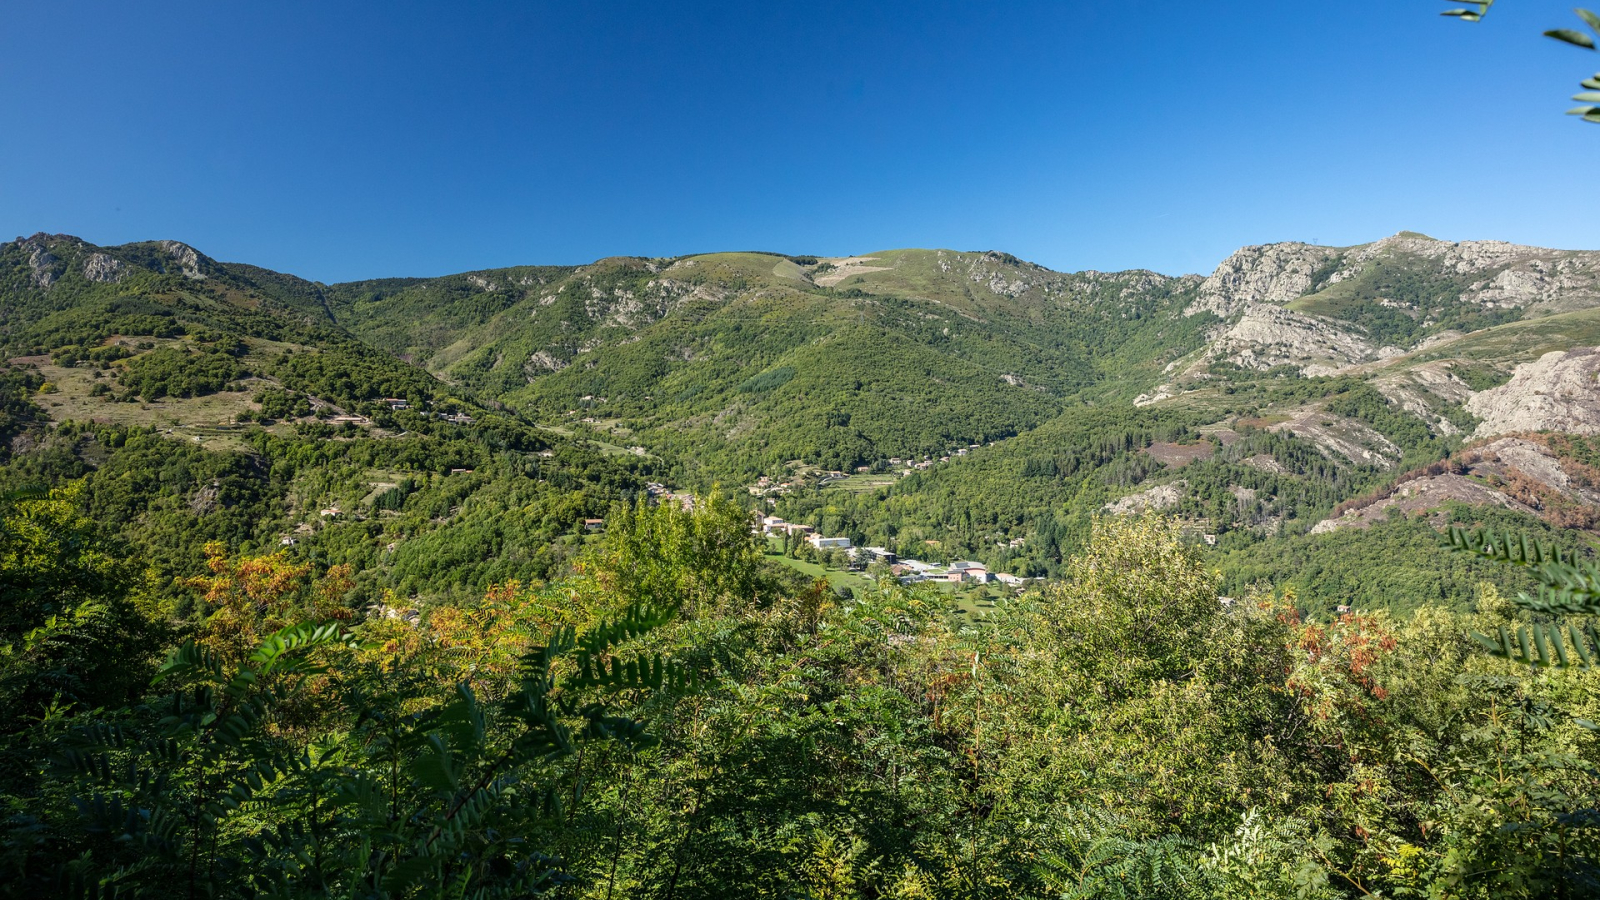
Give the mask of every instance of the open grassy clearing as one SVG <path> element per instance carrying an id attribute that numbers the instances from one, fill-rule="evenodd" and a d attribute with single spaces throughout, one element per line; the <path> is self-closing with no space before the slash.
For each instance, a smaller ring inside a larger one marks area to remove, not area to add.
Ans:
<path id="1" fill-rule="evenodd" d="M 789 567 L 812 578 L 825 578 L 833 588 L 845 587 L 865 590 L 875 586 L 873 581 L 859 574 L 835 570 L 827 569 L 820 565 L 776 554 L 768 554 L 767 558 Z"/>
<path id="2" fill-rule="evenodd" d="M 994 610 L 996 605 L 996 599 L 986 594 L 963 594 L 955 599 L 955 608 L 959 613 L 972 618 L 984 618 Z"/>
<path id="3" fill-rule="evenodd" d="M 144 426 L 170 424 L 228 425 L 233 423 L 238 413 L 258 408 L 251 399 L 253 392 L 273 382 L 253 378 L 242 381 L 248 390 L 236 392 L 225 391 L 194 398 L 167 398 L 144 402 L 116 402 L 107 397 L 92 396 L 91 392 L 97 384 L 111 385 L 115 383 L 110 375 L 95 378 L 96 370 L 88 368 L 68 368 L 46 363 L 37 366 L 37 371 L 54 388 L 53 392 L 40 394 L 38 400 L 54 421 L 73 420 Z"/>
<path id="4" fill-rule="evenodd" d="M 97 386 L 121 391 L 120 375 L 129 360 L 114 362 L 108 371 L 84 366 L 56 366 L 47 356 L 13 359 L 12 364 L 35 369 L 49 386 L 35 398 L 54 422 L 75 421 L 144 428 L 152 427 L 217 451 L 245 450 L 241 435 L 247 426 L 236 424 L 240 414 L 261 409 L 253 398 L 261 389 L 282 387 L 276 379 L 253 376 L 239 379 L 237 391 L 224 390 L 195 397 L 166 396 L 156 400 L 116 401 L 109 395 L 95 396 Z M 249 337 L 243 361 L 250 370 L 264 370 L 282 352 L 317 353 L 322 351 L 302 345 Z M 142 351 L 129 359 L 136 359 L 148 352 L 193 343 L 189 338 L 116 337 L 104 341 L 105 346 L 118 345 Z M 292 425 L 282 421 L 266 429 L 283 436 L 292 433 Z M 370 435 L 381 437 L 389 434 L 379 429 L 367 429 Z"/>
<path id="5" fill-rule="evenodd" d="M 857 474 L 835 481 L 829 482 L 828 490 L 840 490 L 855 494 L 863 494 L 872 493 L 880 489 L 893 486 L 898 480 L 898 476 L 893 475 Z"/>

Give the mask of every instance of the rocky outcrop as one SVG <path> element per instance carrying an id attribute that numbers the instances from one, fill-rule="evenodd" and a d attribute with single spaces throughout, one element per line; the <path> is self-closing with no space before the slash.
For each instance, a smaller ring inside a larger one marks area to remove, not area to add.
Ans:
<path id="1" fill-rule="evenodd" d="M 1600 303 L 1600 288 L 1596 276 L 1600 261 L 1591 253 L 1572 253 L 1553 258 L 1538 258 L 1520 261 L 1515 267 L 1503 270 L 1492 278 L 1474 285 L 1462 297 L 1487 308 L 1526 308 L 1540 314 L 1548 314 L 1589 307 Z"/>
<path id="2" fill-rule="evenodd" d="M 1319 406 L 1309 406 L 1294 411 L 1288 421 L 1270 426 L 1269 430 L 1291 433 L 1313 443 L 1330 458 L 1341 456 L 1354 463 L 1393 467 L 1403 456 L 1402 451 L 1385 437 L 1361 422 L 1329 414 Z"/>
<path id="3" fill-rule="evenodd" d="M 1354 364 L 1400 355 L 1403 351 L 1393 347 L 1375 347 L 1366 340 L 1328 320 L 1261 303 L 1247 305 L 1238 320 L 1215 337 L 1207 352 L 1208 360 L 1220 359 L 1232 361 L 1245 368 L 1263 370 L 1282 365 L 1297 366 L 1307 376 L 1329 375 Z"/>
<path id="4" fill-rule="evenodd" d="M 1241 464 L 1262 470 L 1271 474 L 1286 474 L 1288 471 L 1276 458 L 1269 454 L 1257 454 L 1240 460 Z"/>
<path id="5" fill-rule="evenodd" d="M 204 280 L 207 276 L 200 271 L 201 257 L 199 253 L 191 247 L 178 241 L 166 240 L 159 242 L 159 246 L 178 263 L 184 277 L 194 280 Z"/>
<path id="6" fill-rule="evenodd" d="M 1544 354 L 1539 360 L 1517 366 L 1509 383 L 1475 394 L 1464 406 L 1482 421 L 1474 433 L 1479 438 L 1514 432 L 1550 430 L 1582 434 L 1600 434 L 1600 387 L 1596 384 L 1600 373 L 1600 348 L 1581 348 L 1568 351 L 1554 351 Z"/>
<path id="7" fill-rule="evenodd" d="M 568 362 L 558 358 L 546 350 L 540 350 L 532 353 L 524 363 L 523 369 L 530 382 L 539 375 L 560 371 L 568 366 Z"/>
<path id="8" fill-rule="evenodd" d="M 1140 397 L 1143 404 L 1181 395 L 1189 382 L 1204 380 L 1212 363 L 1225 360 L 1256 371 L 1289 365 L 1307 376 L 1330 375 L 1437 346 L 1462 335 L 1456 331 L 1437 331 L 1444 311 L 1462 302 L 1488 309 L 1516 309 L 1531 317 L 1600 306 L 1600 252 L 1551 250 L 1497 241 L 1446 242 L 1411 233 L 1403 233 L 1368 244 L 1344 248 L 1288 243 L 1246 247 L 1235 252 L 1201 283 L 1184 314 L 1213 313 L 1225 321 L 1212 332 L 1208 345 L 1166 383 Z M 1359 314 L 1351 321 L 1311 313 L 1336 311 L 1349 296 L 1403 311 L 1421 325 L 1413 345 L 1390 346 L 1377 343 Z M 1433 279 L 1435 291 L 1390 299 L 1377 293 L 1396 283 L 1397 272 L 1402 283 Z M 1390 394 L 1412 408 L 1419 396 Z M 1443 433 L 1453 428 L 1445 420 L 1430 416 Z M 1352 283 L 1345 293 L 1325 293 L 1345 282 Z M 1293 303 L 1302 297 L 1314 297 L 1303 305 Z"/>
<path id="9" fill-rule="evenodd" d="M 1517 502 L 1508 496 L 1463 476 L 1452 474 L 1442 474 L 1414 480 L 1398 487 L 1393 495 L 1371 505 L 1317 523 L 1311 530 L 1311 534 L 1321 534 L 1349 527 L 1364 528 L 1386 520 L 1395 513 L 1413 514 L 1436 510 L 1451 502 L 1506 508 L 1528 513 L 1536 512 L 1533 507 Z"/>
<path id="10" fill-rule="evenodd" d="M 1390 401 L 1398 405 L 1408 413 L 1430 424 L 1435 434 L 1452 435 L 1460 431 L 1455 424 L 1435 410 L 1438 404 L 1459 404 L 1471 397 L 1473 393 L 1470 387 L 1452 372 L 1453 362 L 1448 360 L 1437 360 L 1380 376 L 1372 381 L 1372 385 Z"/>
<path id="11" fill-rule="evenodd" d="M 1227 319 L 1252 304 L 1284 304 L 1307 293 L 1312 287 L 1314 275 L 1321 266 L 1338 254 L 1338 249 L 1298 243 L 1283 243 L 1241 248 L 1224 261 L 1200 286 L 1196 299 L 1184 312 L 1189 315 L 1208 311 Z"/>
<path id="12" fill-rule="evenodd" d="M 1371 243 L 1348 248 L 1334 248 L 1298 243 L 1286 243 L 1246 247 L 1235 252 L 1204 281 L 1186 314 L 1208 311 L 1228 319 L 1252 304 L 1282 305 L 1308 293 L 1355 277 L 1375 261 L 1408 257 L 1427 260 L 1443 275 L 1482 275 L 1482 280 L 1470 283 L 1460 297 L 1488 308 L 1537 308 L 1544 313 L 1600 305 L 1600 252 L 1552 250 L 1497 241 L 1446 242 L 1406 232 Z"/>
<path id="13" fill-rule="evenodd" d="M 1499 507 L 1539 516 L 1560 527 L 1593 528 L 1600 520 L 1600 485 L 1593 484 L 1594 471 L 1574 461 L 1561 459 L 1538 435 L 1505 437 L 1463 451 L 1452 459 L 1402 476 L 1393 486 L 1366 498 L 1344 504 L 1332 516 L 1313 527 L 1313 535 L 1350 527 L 1364 528 L 1397 514 L 1414 515 L 1436 512 L 1449 503 Z"/>
<path id="14" fill-rule="evenodd" d="M 1177 505 L 1183 498 L 1188 482 L 1180 480 L 1166 484 L 1158 485 L 1141 492 L 1127 496 L 1108 504 L 1103 508 L 1108 512 L 1118 515 L 1128 515 L 1167 509 Z"/>
<path id="15" fill-rule="evenodd" d="M 49 289 L 60 277 L 59 258 L 52 254 L 42 241 L 37 237 L 19 240 L 19 245 L 28 255 L 28 264 L 30 271 L 30 278 L 35 285 L 43 289 Z"/>
<path id="16" fill-rule="evenodd" d="M 100 283 L 116 283 L 121 281 L 126 274 L 126 268 L 121 261 L 102 253 L 96 252 L 89 256 L 83 267 L 84 276 L 90 281 Z"/>

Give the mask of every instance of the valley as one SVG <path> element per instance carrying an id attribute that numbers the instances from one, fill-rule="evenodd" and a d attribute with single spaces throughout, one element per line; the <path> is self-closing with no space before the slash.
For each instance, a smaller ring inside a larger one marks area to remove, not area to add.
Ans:
<path id="1" fill-rule="evenodd" d="M 6 591 L 0 701 L 26 713 L 0 734 L 0 788 L 22 814 L 0 833 L 0 859 L 48 860 L 165 890 L 139 866 L 183 867 L 158 828 L 93 805 L 185 809 L 217 770 L 240 801 L 195 824 L 254 888 L 382 876 L 383 896 L 413 896 L 449 852 L 498 860 L 472 877 L 510 890 L 599 898 L 619 885 L 687 885 L 683 896 L 725 896 L 857 872 L 833 835 L 847 834 L 886 897 L 1002 896 L 1069 883 L 1040 854 L 1079 854 L 1082 833 L 1123 855 L 1079 858 L 1086 878 L 1182 873 L 1192 896 L 1357 897 L 1328 881 L 1332 857 L 1306 857 L 1306 828 L 1362 878 L 1411 883 L 1371 848 L 1442 838 L 1474 859 L 1512 852 L 1496 830 L 1472 838 L 1479 817 L 1532 817 L 1568 840 L 1560 796 L 1532 810 L 1414 776 L 1410 758 L 1483 784 L 1512 764 L 1540 791 L 1574 776 L 1539 770 L 1587 726 L 1552 724 L 1507 751 L 1495 704 L 1583 703 L 1540 674 L 1523 687 L 1466 635 L 1500 633 L 1499 656 L 1586 652 L 1593 630 L 1557 639 L 1512 605 L 1580 596 L 1600 526 L 1600 254 L 1401 236 L 1351 248 L 1283 244 L 1240 249 L 1208 276 L 1051 271 L 1000 252 L 901 250 L 834 258 L 738 252 L 325 285 L 209 256 L 172 240 L 106 247 L 55 234 L 0 244 L 0 561 Z M 561 878 L 506 867 L 532 834 L 560 861 Z M 285 815 L 341 822 L 320 863 Z M 675 856 L 621 850 L 623 834 L 676 845 Z M 1063 815 L 1098 817 L 1065 833 L 1038 829 Z M 151 679 L 180 678 L 192 693 L 152 694 Z M 518 779 L 561 788 L 523 803 Z M 271 809 L 277 832 L 251 832 L 258 809 Z M 1259 808 L 1282 815 L 1271 832 L 1252 824 Z M 172 783 L 146 773 L 184 759 Z M 1535 850 L 1513 864 L 1545 872 Z M 1430 843 L 1430 866 L 1456 865 Z M 422 813 L 391 813 L 402 794 Z"/>
<path id="2" fill-rule="evenodd" d="M 1051 578 L 1085 539 L 1096 516 L 1156 512 L 1179 517 L 1230 577 L 1235 561 L 1302 545 L 1314 554 L 1326 535 L 1354 524 L 1380 542 L 1418 516 L 1435 526 L 1490 518 L 1541 526 L 1572 547 L 1594 524 L 1581 436 L 1600 429 L 1593 346 L 1600 342 L 1600 253 L 1554 251 L 1490 242 L 1449 243 L 1409 233 L 1349 249 L 1286 244 L 1241 249 L 1206 277 L 1133 272 L 1056 273 L 1000 252 L 894 251 L 841 259 L 730 252 L 668 260 L 614 258 L 581 267 L 520 267 L 433 278 L 323 285 L 245 265 L 219 263 L 176 241 L 105 248 L 43 234 L 6 245 L 4 336 L 12 369 L 56 431 L 148 433 L 242 460 L 259 460 L 264 448 L 328 442 L 344 457 L 359 449 L 430 495 L 451 470 L 472 470 L 476 503 L 496 493 L 504 471 L 542 471 L 560 458 L 654 476 L 683 491 L 729 491 L 763 513 L 935 565 L 970 559 L 1023 578 Z M 299 528 L 288 509 L 359 505 L 372 483 L 320 477 L 315 485 L 272 488 L 271 512 L 245 549 Z M 1471 584 L 1403 558 L 1408 583 L 1468 604 Z M 378 573 L 398 526 L 360 542 L 363 576 L 377 584 L 421 584 Z M 589 517 L 644 491 L 626 479 L 574 506 Z M 1321 581 L 1301 595 L 1314 615 L 1348 600 Z M 60 446 L 48 432 L 20 430 L 14 446 Z M 435 457 L 441 447 L 457 447 L 422 472 L 392 462 Z M 1537 450 L 1500 463 L 1507 436 Z M 1405 604 L 1364 593 L 1364 605 Z M 1554 443 L 1537 436 L 1546 430 L 1574 436 Z M 72 471 L 96 468 L 80 450 Z M 442 535 L 452 519 L 428 516 Z"/>
<path id="3" fill-rule="evenodd" d="M 1478 0 L 1362 4 L 894 3 L 157 3 L 11 4 L 5 15 L 0 261 L 0 900 L 1580 900 L 1600 897 L 1600 239 L 1582 178 L 1600 119 L 1600 13 Z"/>

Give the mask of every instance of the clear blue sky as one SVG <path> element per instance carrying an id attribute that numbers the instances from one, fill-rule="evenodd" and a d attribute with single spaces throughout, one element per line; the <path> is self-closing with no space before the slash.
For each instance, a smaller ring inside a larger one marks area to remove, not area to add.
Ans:
<path id="1" fill-rule="evenodd" d="M 1600 57 L 1539 37 L 1542 29 L 1576 22 L 1564 2 L 1509 0 L 1477 26 L 1439 18 L 1433 0 L 957 3 L 473 2 L 90 2 L 9 3 L 0 24 L 0 236 L 65 231 L 101 244 L 174 237 L 220 259 L 249 262 L 325 281 L 737 248 L 834 255 L 908 246 L 1006 250 L 1057 269 L 1208 271 L 1237 245 L 1284 240 L 1358 243 L 1410 228 L 1450 239 L 1497 238 L 1570 248 L 1600 248 L 1592 170 L 1600 128 L 1561 116 L 1577 81 L 1600 67 Z"/>

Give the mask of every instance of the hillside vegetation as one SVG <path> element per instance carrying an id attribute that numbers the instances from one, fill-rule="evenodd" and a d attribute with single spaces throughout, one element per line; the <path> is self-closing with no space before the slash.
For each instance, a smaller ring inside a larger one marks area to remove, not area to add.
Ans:
<path id="1" fill-rule="evenodd" d="M 1104 898 L 1585 897 L 1600 890 L 1593 669 L 1580 658 L 1598 634 L 1581 615 L 1600 508 L 1600 255 L 1402 235 L 1350 249 L 1286 244 L 1241 249 L 1209 277 L 1050 271 L 1002 253 L 904 250 L 837 258 L 730 253 L 326 285 L 208 257 L 177 241 L 98 247 L 68 236 L 37 235 L 0 246 L 0 802 L 0 895 L 9 896 Z M 757 535 L 758 515 L 919 562 L 915 570 L 807 544 L 801 528 Z M 1007 574 L 1005 583 L 915 583 L 916 573 L 964 560 Z M 1528 535 L 1536 543 L 1504 545 L 1440 540 L 1451 525 Z M 1500 633 L 1498 658 L 1470 639 Z"/>

